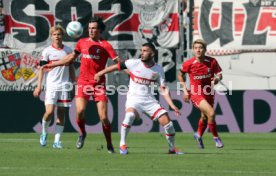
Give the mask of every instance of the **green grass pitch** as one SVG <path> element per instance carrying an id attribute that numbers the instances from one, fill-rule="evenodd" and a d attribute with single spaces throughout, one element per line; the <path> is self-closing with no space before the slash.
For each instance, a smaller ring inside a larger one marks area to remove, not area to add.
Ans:
<path id="1" fill-rule="evenodd" d="M 115 154 L 108 154 L 103 134 L 88 134 L 83 149 L 79 150 L 75 148 L 75 143 L 78 137 L 78 133 L 64 133 L 62 140 L 65 148 L 63 150 L 53 149 L 52 144 L 54 138 L 54 134 L 49 134 L 47 146 L 42 148 L 39 143 L 39 134 L 35 133 L 0 133 L 0 176 L 7 176 L 99 176 L 185 176 L 197 176 L 201 175 L 206 176 L 271 176 L 276 175 L 276 137 L 275 133 L 260 133 L 256 134 L 234 133 L 220 133 L 225 146 L 223 149 L 217 149 L 209 132 L 204 137 L 205 149 L 198 149 L 191 133 L 177 133 L 176 138 L 176 146 L 186 153 L 183 155 L 167 155 L 168 148 L 164 135 L 160 133 L 130 133 L 128 137 L 129 155 L 119 155 L 119 133 L 113 133 L 113 141 L 116 152 Z"/>

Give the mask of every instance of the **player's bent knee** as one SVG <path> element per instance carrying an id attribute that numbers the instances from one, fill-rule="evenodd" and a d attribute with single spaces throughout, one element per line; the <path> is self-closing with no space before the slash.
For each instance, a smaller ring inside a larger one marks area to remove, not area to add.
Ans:
<path id="1" fill-rule="evenodd" d="M 54 115 L 54 111 L 46 110 L 44 114 L 44 116 L 50 117 Z"/>
<path id="2" fill-rule="evenodd" d="M 164 126 L 170 122 L 171 121 L 169 117 L 167 112 L 163 114 L 158 118 L 158 122 L 163 126 Z"/>
<path id="3" fill-rule="evenodd" d="M 214 119 L 215 115 L 215 111 L 211 110 L 213 111 L 209 111 L 208 114 L 208 118 L 211 119 L 209 120 Z"/>

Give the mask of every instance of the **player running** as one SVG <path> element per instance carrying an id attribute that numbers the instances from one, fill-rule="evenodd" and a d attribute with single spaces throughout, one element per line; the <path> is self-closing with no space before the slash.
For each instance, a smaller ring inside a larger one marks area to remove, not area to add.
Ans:
<path id="1" fill-rule="evenodd" d="M 192 101 L 193 105 L 201 111 L 201 117 L 198 123 L 198 129 L 194 136 L 200 148 L 204 148 L 202 137 L 208 125 L 209 129 L 212 134 L 217 148 L 221 148 L 224 146 L 219 136 L 218 135 L 215 118 L 215 112 L 213 107 L 214 103 L 214 95 L 213 84 L 217 84 L 222 78 L 221 68 L 215 58 L 205 56 L 207 45 L 204 40 L 199 39 L 194 41 L 192 47 L 193 47 L 194 57 L 184 62 L 181 69 L 178 74 L 178 80 L 179 80 L 184 92 L 183 97 L 184 101 L 187 102 Z M 187 90 L 184 77 L 186 73 L 189 74 L 190 82 L 190 91 Z"/>

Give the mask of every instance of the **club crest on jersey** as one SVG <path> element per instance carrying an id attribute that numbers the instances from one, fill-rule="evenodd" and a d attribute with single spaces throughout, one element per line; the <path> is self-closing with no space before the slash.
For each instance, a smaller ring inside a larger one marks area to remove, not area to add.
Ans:
<path id="1" fill-rule="evenodd" d="M 158 76 L 157 73 L 152 73 L 151 77 L 153 80 L 157 79 Z"/>

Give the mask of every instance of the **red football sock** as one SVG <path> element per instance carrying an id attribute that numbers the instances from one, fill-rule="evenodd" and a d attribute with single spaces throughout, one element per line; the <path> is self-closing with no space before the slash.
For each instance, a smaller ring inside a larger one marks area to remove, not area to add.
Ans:
<path id="1" fill-rule="evenodd" d="M 85 119 L 79 119 L 77 118 L 76 120 L 77 124 L 79 127 L 80 131 L 82 135 L 86 133 L 85 126 Z"/>
<path id="2" fill-rule="evenodd" d="M 208 123 L 208 127 L 209 127 L 211 134 L 212 132 L 213 137 L 218 137 L 217 129 L 216 122 L 212 122 L 214 123 Z"/>
<path id="3" fill-rule="evenodd" d="M 202 123 L 204 122 L 200 119 L 198 123 L 198 128 L 197 132 L 199 136 L 203 136 L 204 133 L 207 127 L 207 124 L 206 123 Z"/>
<path id="4" fill-rule="evenodd" d="M 112 145 L 111 132 L 111 125 L 110 124 L 106 125 L 103 124 L 102 126 L 104 134 L 106 139 L 107 145 Z"/>

